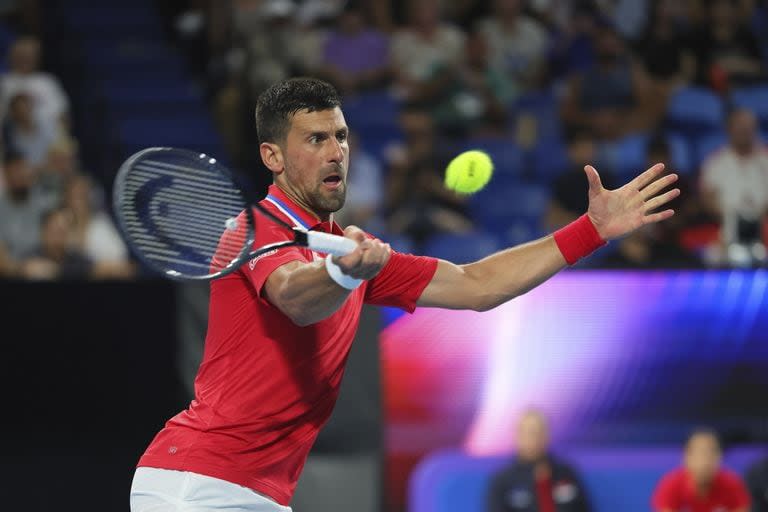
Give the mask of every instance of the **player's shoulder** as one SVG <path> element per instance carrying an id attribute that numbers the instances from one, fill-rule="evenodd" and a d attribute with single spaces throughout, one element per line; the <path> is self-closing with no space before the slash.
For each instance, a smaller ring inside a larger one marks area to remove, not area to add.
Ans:
<path id="1" fill-rule="evenodd" d="M 661 487 L 675 488 L 679 486 L 685 485 L 687 478 L 687 474 L 685 468 L 679 467 L 671 470 L 664 474 L 661 479 L 659 485 Z"/>
<path id="2" fill-rule="evenodd" d="M 740 476 L 734 471 L 730 469 L 726 468 L 721 468 L 716 475 L 716 480 L 725 485 L 729 487 L 740 486 L 742 485 L 742 480 Z"/>

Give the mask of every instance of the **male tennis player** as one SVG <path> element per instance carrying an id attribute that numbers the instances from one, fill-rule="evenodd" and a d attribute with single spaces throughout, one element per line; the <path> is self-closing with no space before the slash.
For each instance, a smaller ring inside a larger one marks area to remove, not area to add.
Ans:
<path id="1" fill-rule="evenodd" d="M 255 114 L 262 160 L 275 179 L 261 205 L 295 226 L 343 235 L 360 243 L 356 251 L 342 258 L 330 258 L 300 247 L 290 247 L 256 257 L 236 272 L 212 282 L 208 330 L 203 359 L 195 383 L 195 398 L 187 409 L 168 421 L 140 459 L 131 490 L 132 512 L 191 511 L 287 511 L 297 480 L 316 436 L 329 417 L 337 398 L 346 360 L 364 303 L 399 307 L 410 312 L 418 305 L 484 311 L 520 295 L 604 244 L 643 225 L 669 218 L 673 211 L 653 212 L 678 195 L 679 190 L 661 191 L 677 179 L 672 175 L 656 179 L 665 167 L 659 163 L 617 191 L 603 189 L 597 171 L 588 165 L 589 209 L 586 215 L 552 235 L 466 265 L 393 252 L 388 245 L 351 226 L 343 229 L 333 222 L 333 213 L 344 206 L 349 159 L 348 130 L 337 93 L 331 85 L 315 79 L 301 78 L 278 82 L 260 96 Z M 294 238 L 290 231 L 260 217 L 255 247 Z"/>

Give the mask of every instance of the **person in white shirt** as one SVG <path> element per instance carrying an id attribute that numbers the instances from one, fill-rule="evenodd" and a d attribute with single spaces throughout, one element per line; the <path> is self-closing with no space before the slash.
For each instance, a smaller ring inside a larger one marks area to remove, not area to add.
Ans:
<path id="1" fill-rule="evenodd" d="M 390 49 L 390 58 L 396 77 L 396 84 L 401 94 L 407 99 L 414 85 L 427 80 L 433 76 L 434 70 L 442 66 L 451 66 L 459 62 L 464 54 L 465 35 L 460 29 L 442 21 L 440 17 L 440 2 L 436 0 L 415 0 L 409 3 L 409 25 L 393 34 Z"/>
<path id="2" fill-rule="evenodd" d="M 751 244 L 759 242 L 762 224 L 768 212 L 768 152 L 758 138 L 756 117 L 750 110 L 736 109 L 730 113 L 727 122 L 729 143 L 709 157 L 704 163 L 701 175 L 701 193 L 704 207 L 721 219 L 721 241 L 725 247 L 735 244 Z"/>
<path id="3" fill-rule="evenodd" d="M 40 57 L 40 44 L 37 38 L 31 37 L 21 37 L 14 42 L 9 52 L 8 58 L 10 70 L 0 77 L 0 99 L 4 113 L 7 109 L 11 98 L 20 93 L 26 93 L 33 98 L 36 117 L 41 120 L 54 126 L 59 126 L 65 119 L 69 109 L 69 100 L 57 78 L 48 73 L 39 71 Z"/>
<path id="4" fill-rule="evenodd" d="M 64 210 L 71 214 L 72 224 L 72 236 L 71 245 L 91 261 L 94 265 L 92 277 L 97 279 L 104 278 L 116 279 L 133 277 L 135 270 L 134 266 L 130 260 L 128 251 L 110 217 L 103 209 L 97 207 L 95 203 L 97 189 L 86 175 L 78 174 L 68 179 L 66 183 L 63 198 L 63 204 Z"/>
<path id="5" fill-rule="evenodd" d="M 478 28 L 488 42 L 492 59 L 497 67 L 506 71 L 510 79 L 514 80 L 517 85 L 523 88 L 534 87 L 544 70 L 549 43 L 549 38 L 547 32 L 538 22 L 522 13 L 523 5 L 522 0 L 494 0 L 494 16 L 490 17 L 479 22 Z"/>

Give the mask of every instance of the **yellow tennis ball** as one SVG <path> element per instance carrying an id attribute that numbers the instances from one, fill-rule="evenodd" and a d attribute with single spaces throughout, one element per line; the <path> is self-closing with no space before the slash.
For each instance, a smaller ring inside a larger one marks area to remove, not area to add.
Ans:
<path id="1" fill-rule="evenodd" d="M 446 169 L 445 180 L 445 185 L 447 188 L 462 194 L 472 194 L 482 189 L 489 181 L 493 172 L 493 164 L 492 160 L 488 154 L 479 150 L 469 150 L 458 155 L 449 163 Z"/>

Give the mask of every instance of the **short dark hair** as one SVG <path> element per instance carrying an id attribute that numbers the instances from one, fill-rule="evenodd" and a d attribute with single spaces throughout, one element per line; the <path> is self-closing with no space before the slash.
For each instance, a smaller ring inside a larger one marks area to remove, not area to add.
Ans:
<path id="1" fill-rule="evenodd" d="M 258 139 L 259 143 L 266 142 L 276 142 L 284 140 L 290 127 L 291 117 L 300 111 L 314 112 L 336 108 L 341 106 L 341 99 L 336 89 L 328 82 L 314 78 L 304 77 L 285 79 L 271 86 L 259 96 L 255 112 L 255 117 Z"/>

